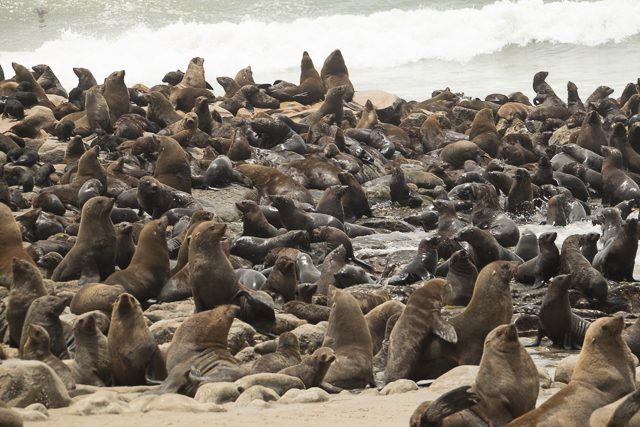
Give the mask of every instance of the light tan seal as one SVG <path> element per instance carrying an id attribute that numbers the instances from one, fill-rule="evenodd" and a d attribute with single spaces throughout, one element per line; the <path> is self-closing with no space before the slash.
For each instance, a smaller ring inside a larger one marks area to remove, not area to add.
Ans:
<path id="1" fill-rule="evenodd" d="M 34 324 L 30 324 L 26 329 L 27 337 L 22 354 L 22 360 L 35 360 L 43 362 L 53 369 L 63 382 L 67 390 L 72 390 L 76 388 L 76 385 L 69 367 L 63 363 L 60 359 L 52 354 L 50 348 L 50 337 L 46 330 L 41 326 Z"/>
<path id="2" fill-rule="evenodd" d="M 11 287 L 12 277 L 12 266 L 13 258 L 17 258 L 28 262 L 35 266 L 35 262 L 23 248 L 22 241 L 22 234 L 9 207 L 4 204 L 0 203 L 0 236 L 2 243 L 0 246 L 0 286 L 4 287 L 8 289 Z"/>

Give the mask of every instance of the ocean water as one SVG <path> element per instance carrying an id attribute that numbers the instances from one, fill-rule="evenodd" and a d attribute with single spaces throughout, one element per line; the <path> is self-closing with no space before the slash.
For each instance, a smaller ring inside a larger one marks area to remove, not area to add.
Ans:
<path id="1" fill-rule="evenodd" d="M 0 0 L 0 64 L 9 78 L 12 74 L 11 63 L 15 61 L 29 67 L 41 63 L 50 65 L 65 87 L 70 91 L 77 83 L 72 67 L 89 68 L 99 82 L 114 70 L 126 70 L 126 84 L 142 83 L 149 86 L 159 83 L 166 72 L 185 68 L 192 57 L 203 56 L 206 76 L 218 95 L 224 92 L 214 79 L 220 76 L 234 76 L 238 70 L 251 64 L 256 82 L 265 83 L 280 79 L 298 82 L 301 52 L 308 51 L 319 72 L 327 55 L 336 48 L 341 49 L 356 90 L 380 89 L 396 94 L 407 100 L 429 99 L 433 90 L 445 88 L 482 98 L 491 93 L 508 93 L 520 91 L 533 98 L 532 77 L 541 69 L 550 73 L 547 81 L 561 97 L 565 97 L 567 80 L 576 83 L 583 101 L 599 84 L 615 88 L 614 96 L 619 96 L 627 82 L 636 82 L 640 74 L 640 0 L 598 0 L 592 1 L 560 0 L 400 0 L 396 1 L 290 0 Z"/>

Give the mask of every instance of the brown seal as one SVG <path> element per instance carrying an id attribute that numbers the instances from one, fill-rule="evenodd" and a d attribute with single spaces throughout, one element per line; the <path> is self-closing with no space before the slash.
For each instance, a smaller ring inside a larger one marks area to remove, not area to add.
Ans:
<path id="1" fill-rule="evenodd" d="M 603 155 L 601 150 L 602 146 L 606 146 L 608 141 L 605 133 L 603 129 L 600 117 L 597 111 L 593 110 L 588 113 L 582 123 L 576 143 L 576 144 L 593 152 L 599 155 Z"/>
<path id="2" fill-rule="evenodd" d="M 68 366 L 63 363 L 60 359 L 52 354 L 50 348 L 50 338 L 45 328 L 36 324 L 29 324 L 26 329 L 27 338 L 22 351 L 22 360 L 35 360 L 43 362 L 53 369 L 63 382 L 67 390 L 72 390 L 76 388 L 72 373 Z"/>
<path id="3" fill-rule="evenodd" d="M 106 279 L 104 283 L 108 285 L 120 285 L 138 300 L 145 302 L 149 299 L 157 297 L 170 276 L 170 263 L 167 246 L 166 233 L 168 218 L 163 216 L 161 219 L 152 221 L 145 225 L 138 239 L 138 245 L 129 266 L 124 270 L 115 272 Z"/>
<path id="4" fill-rule="evenodd" d="M 332 121 L 339 125 L 342 123 L 343 115 L 343 102 L 348 86 L 342 85 L 330 88 L 325 95 L 325 100 L 317 111 L 302 119 L 299 123 L 307 124 L 311 124 L 314 122 L 322 120 L 322 118 L 328 115 L 334 115 Z"/>
<path id="5" fill-rule="evenodd" d="M 254 80 L 252 71 L 251 66 L 241 69 L 235 76 L 234 81 L 241 87 L 247 85 L 254 85 L 256 84 Z"/>
<path id="6" fill-rule="evenodd" d="M 110 122 L 113 129 L 116 122 L 121 115 L 129 113 L 130 109 L 130 103 L 129 90 L 124 82 L 125 70 L 112 72 L 105 80 L 103 95 L 109 108 Z"/>
<path id="7" fill-rule="evenodd" d="M 17 63 L 13 62 L 12 66 L 16 74 L 14 79 L 17 83 L 26 82 L 31 83 L 31 90 L 38 98 L 39 104 L 54 110 L 55 108 L 54 104 L 49 100 L 45 92 L 40 85 L 36 80 L 31 72 L 25 67 Z"/>
<path id="8" fill-rule="evenodd" d="M 110 215 L 116 200 L 105 197 L 95 197 L 84 205 L 76 243 L 53 273 L 52 281 L 65 281 L 80 279 L 81 284 L 96 283 L 106 279 L 114 270 L 115 266 L 116 244 L 116 233 Z"/>
<path id="9" fill-rule="evenodd" d="M 139 303 L 133 296 L 124 293 L 118 296 L 114 304 L 108 335 L 109 366 L 113 374 L 116 385 L 145 385 L 147 376 L 160 380 L 164 380 L 168 374 L 164 359 L 147 325 Z"/>
<path id="10" fill-rule="evenodd" d="M 462 140 L 451 143 L 443 148 L 439 155 L 439 160 L 447 163 L 451 165 L 455 168 L 461 168 L 467 160 L 474 160 L 477 164 L 481 164 L 481 155 L 483 154 L 483 150 L 476 144 L 470 141 Z M 497 150 L 497 144 L 496 146 L 496 152 Z"/>
<path id="11" fill-rule="evenodd" d="M 405 305 L 398 301 L 392 300 L 383 303 L 368 312 L 365 317 L 369 330 L 372 339 L 373 353 L 375 355 L 380 351 L 386 332 L 386 326 L 390 317 L 403 312 Z"/>
<path id="12" fill-rule="evenodd" d="M 636 415 L 640 409 L 640 388 L 615 402 L 600 408 L 593 412 L 589 420 L 589 426 L 637 426 L 640 421 L 640 416 Z"/>
<path id="13" fill-rule="evenodd" d="M 401 167 L 391 167 L 391 179 L 389 185 L 392 203 L 398 203 L 400 206 L 413 208 L 417 208 L 421 206 L 423 202 L 423 200 L 419 193 L 406 183 L 404 174 Z"/>
<path id="14" fill-rule="evenodd" d="M 329 297 L 333 302 L 329 322 L 322 346 L 331 348 L 335 354 L 336 358 L 326 374 L 325 381 L 333 386 L 346 389 L 364 388 L 369 384 L 375 384 L 373 373 L 373 363 L 372 344 L 366 321 L 355 299 L 346 291 L 332 287 L 329 290 Z"/>
<path id="15" fill-rule="evenodd" d="M 74 332 L 75 352 L 74 361 L 82 378 L 81 383 L 102 386 L 110 385 L 112 382 L 112 375 L 109 364 L 108 340 L 98 327 L 96 320 L 96 313 L 88 313 L 78 317 L 74 325 Z"/>
<path id="16" fill-rule="evenodd" d="M 146 176 L 139 180 L 136 194 L 136 198 L 141 209 L 151 215 L 153 219 L 158 219 L 167 211 L 175 208 L 188 209 L 194 212 L 203 209 L 202 204 L 194 197 L 190 194 L 182 191 L 176 190 L 172 187 L 162 183 L 152 177 Z"/>
<path id="17" fill-rule="evenodd" d="M 272 249 L 282 247 L 298 247 L 299 245 L 307 248 L 310 243 L 310 237 L 308 232 L 303 230 L 293 230 L 286 233 L 267 239 L 251 236 L 244 236 L 239 238 L 234 241 L 230 251 L 231 255 L 236 255 L 248 260 L 254 264 L 260 264 L 264 262 L 267 256 Z"/>
<path id="18" fill-rule="evenodd" d="M 266 281 L 260 290 L 269 293 L 276 302 L 281 301 L 280 305 L 290 301 L 294 301 L 296 297 L 297 283 L 296 265 L 295 260 L 284 254 L 278 257 Z"/>
<path id="19" fill-rule="evenodd" d="M 636 203 L 640 203 L 640 188 L 637 183 L 627 176 L 622 169 L 622 153 L 618 149 L 605 146 L 600 148 L 604 158 L 601 172 L 602 176 L 602 204 L 606 206 L 612 206 L 627 200 L 634 199 Z"/>
<path id="20" fill-rule="evenodd" d="M 602 251 L 595 255 L 593 262 L 593 266 L 600 271 L 605 279 L 617 281 L 628 281 L 632 282 L 636 281 L 633 277 L 633 272 L 635 264 L 635 258 L 638 248 L 638 218 L 629 218 L 625 222 L 616 237 L 607 241 Z"/>
<path id="21" fill-rule="evenodd" d="M 360 218 L 363 216 L 371 217 L 373 216 L 368 199 L 361 185 L 357 181 L 353 175 L 346 172 L 344 172 L 337 175 L 341 183 L 349 188 L 342 198 L 342 203 L 344 208 L 346 221 L 352 221 Z"/>
<path id="22" fill-rule="evenodd" d="M 6 311 L 6 319 L 9 324 L 10 340 L 13 346 L 17 347 L 20 342 L 24 323 L 29 307 L 37 298 L 48 295 L 43 283 L 42 277 L 37 268 L 27 261 L 13 257 L 12 262 L 12 283 L 9 292 Z"/>
<path id="23" fill-rule="evenodd" d="M 538 239 L 539 253 L 536 257 L 518 266 L 514 279 L 525 284 L 534 284 L 533 289 L 537 289 L 543 286 L 546 282 L 559 273 L 560 254 L 555 242 L 557 236 L 557 232 L 547 232 L 541 234 Z"/>
<path id="24" fill-rule="evenodd" d="M 410 427 L 438 425 L 457 426 L 503 425 L 535 408 L 539 390 L 539 375 L 535 364 L 518 339 L 518 332 L 514 324 L 497 326 L 487 337 L 485 341 L 483 354 L 476 377 L 467 397 L 473 401 L 466 403 L 454 394 L 448 393 L 432 402 L 424 402 L 416 410 L 411 418 Z"/>
<path id="25" fill-rule="evenodd" d="M 136 248 L 133 237 L 133 226 L 127 222 L 122 222 L 116 226 L 116 234 L 117 238 L 116 249 L 116 264 L 122 271 L 128 267 L 135 252 Z"/>
<path id="26" fill-rule="evenodd" d="M 538 407 L 508 424 L 510 426 L 555 425 L 587 425 L 590 415 L 597 409 L 614 401 L 635 390 L 635 365 L 632 354 L 621 335 L 624 328 L 624 319 L 620 317 L 607 317 L 596 320 L 587 331 L 582 349 L 572 375 L 571 382 Z"/>
<path id="27" fill-rule="evenodd" d="M 154 172 L 154 178 L 160 182 L 173 188 L 191 194 L 191 169 L 183 148 L 173 138 L 160 136 L 158 145 L 159 149 L 158 158 Z"/>
<path id="28" fill-rule="evenodd" d="M 178 393 L 193 397 L 202 382 L 232 382 L 248 374 L 248 370 L 234 357 L 229 353 L 227 338 L 231 326 L 235 317 L 239 316 L 240 310 L 237 306 L 223 305 L 214 309 L 195 314 L 187 319 L 177 328 L 167 352 L 167 367 L 169 375 L 161 386 L 149 392 L 151 394 Z"/>
<path id="29" fill-rule="evenodd" d="M 297 336 L 290 332 L 285 332 L 279 336 L 277 348 L 275 352 L 263 356 L 254 362 L 251 369 L 251 374 L 266 373 L 276 373 L 292 366 L 300 364 L 302 360 L 299 351 L 299 342 Z"/>
<path id="30" fill-rule="evenodd" d="M 538 346 L 545 335 L 549 337 L 555 345 L 561 344 L 568 351 L 574 348 L 581 350 L 586 332 L 591 323 L 574 314 L 571 309 L 568 292 L 572 284 L 572 280 L 571 275 L 560 275 L 551 279 L 548 289 L 540 307 L 537 338 L 526 346 L 531 347 Z"/>
<path id="31" fill-rule="evenodd" d="M 319 280 L 315 284 L 317 287 L 317 294 L 328 295 L 330 288 L 336 284 L 336 280 L 334 274 L 336 273 L 344 267 L 346 263 L 346 250 L 344 245 L 340 245 L 327 255 L 320 267 L 321 275 Z"/>
<path id="32" fill-rule="evenodd" d="M 469 135 L 469 141 L 473 142 L 481 149 L 490 156 L 495 158 L 497 156 L 498 144 L 498 133 L 495 124 L 492 110 L 488 108 L 484 108 L 477 113 L 473 121 Z"/>
<path id="33" fill-rule="evenodd" d="M 302 56 L 301 65 L 300 84 L 281 88 L 267 89 L 268 94 L 281 101 L 296 101 L 306 105 L 312 104 L 322 99 L 325 92 L 323 81 L 316 69 L 308 53 L 305 51 Z"/>
<path id="34" fill-rule="evenodd" d="M 61 359 L 69 359 L 69 355 L 63 329 L 63 325 L 59 317 L 62 313 L 68 304 L 68 299 L 49 295 L 40 297 L 33 301 L 27 312 L 22 331 L 20 342 L 20 353 L 22 354 L 24 346 L 28 338 L 27 327 L 31 324 L 39 325 L 46 329 L 50 337 L 50 348 L 53 355 Z"/>
<path id="35" fill-rule="evenodd" d="M 439 316 L 444 295 L 452 289 L 444 279 L 431 279 L 420 288 L 413 292 L 407 301 L 406 307 L 402 313 L 390 335 L 388 359 L 384 379 L 385 383 L 409 378 L 420 358 L 422 344 L 430 334 L 436 334 L 446 341 L 453 344 L 457 344 L 457 335 L 454 327 Z"/>
<path id="36" fill-rule="evenodd" d="M 175 86 L 175 90 L 180 89 L 187 87 L 200 88 L 206 88 L 205 72 L 203 67 L 204 59 L 200 57 L 193 57 L 189 62 L 187 70 L 184 75 L 181 81 Z"/>
<path id="37" fill-rule="evenodd" d="M 463 249 L 454 253 L 450 259 L 449 264 L 449 270 L 446 277 L 447 283 L 451 285 L 451 292 L 446 294 L 443 301 L 443 305 L 461 305 L 466 306 L 472 298 L 476 281 L 478 276 L 478 270 L 471 260 L 467 251 Z"/>
<path id="38" fill-rule="evenodd" d="M 251 200 L 243 200 L 235 203 L 237 209 L 242 212 L 243 228 L 242 236 L 252 236 L 264 238 L 274 237 L 278 235 L 278 230 L 268 222 L 264 215 L 258 206 L 257 203 Z"/>
<path id="39" fill-rule="evenodd" d="M 534 207 L 533 202 L 533 194 L 531 182 L 531 178 L 527 170 L 523 168 L 518 168 L 515 174 L 515 178 L 508 194 L 506 208 L 505 210 L 515 215 L 531 216 Z"/>
<path id="40" fill-rule="evenodd" d="M 466 226 L 455 235 L 455 239 L 459 241 L 466 241 L 473 249 L 475 263 L 478 269 L 482 269 L 491 262 L 499 260 L 517 261 L 522 264 L 522 260 L 514 253 L 500 245 L 496 239 L 491 233 L 474 226 Z"/>
<path id="41" fill-rule="evenodd" d="M 146 118 L 157 125 L 161 128 L 164 128 L 182 119 L 182 115 L 176 112 L 169 100 L 160 92 L 156 91 L 150 91 L 143 97 L 149 104 L 147 109 Z"/>
<path id="42" fill-rule="evenodd" d="M 276 195 L 283 195 L 303 203 L 307 203 L 315 206 L 314 200 L 309 191 L 292 178 L 274 168 L 268 166 L 244 164 L 237 166 L 237 170 L 250 178 L 252 183 L 257 187 L 261 194 L 265 196 Z"/>
<path id="43" fill-rule="evenodd" d="M 349 78 L 349 74 L 344 59 L 340 50 L 336 49 L 326 58 L 320 73 L 324 86 L 324 92 L 328 94 L 329 90 L 335 87 L 345 85 L 345 91 L 344 100 L 348 102 L 352 100 L 354 93 L 354 88 L 352 83 Z M 338 120 L 338 124 L 342 123 Z"/>
<path id="44" fill-rule="evenodd" d="M 288 375 L 299 378 L 304 384 L 306 389 L 313 387 L 322 387 L 325 377 L 331 365 L 336 359 L 335 353 L 331 348 L 325 347 L 320 347 L 311 355 L 307 357 L 298 364 L 284 369 L 277 373 Z"/>
<path id="45" fill-rule="evenodd" d="M 458 338 L 457 344 L 452 344 L 437 336 L 430 336 L 423 345 L 420 360 L 409 377 L 415 380 L 435 378 L 456 366 L 463 364 L 478 364 L 481 359 L 484 341 L 488 334 L 499 325 L 511 323 L 513 311 L 513 304 L 509 284 L 518 263 L 511 261 L 498 261 L 490 264 L 480 271 L 471 300 L 463 312 L 449 319 L 449 323 L 454 327 Z M 489 302 L 493 308 L 489 313 L 485 308 Z"/>
<path id="46" fill-rule="evenodd" d="M 319 200 L 316 208 L 316 212 L 331 215 L 333 216 L 341 222 L 344 223 L 345 219 L 344 220 L 345 214 L 342 199 L 349 189 L 349 187 L 345 185 L 339 186 L 332 186 L 325 190 L 323 194 Z"/>

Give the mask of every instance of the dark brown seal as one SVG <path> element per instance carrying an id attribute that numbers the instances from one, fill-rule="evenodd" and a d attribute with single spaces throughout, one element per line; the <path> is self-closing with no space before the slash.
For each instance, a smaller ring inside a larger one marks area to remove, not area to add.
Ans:
<path id="1" fill-rule="evenodd" d="M 6 312 L 6 319 L 9 324 L 10 340 L 13 346 L 17 347 L 21 339 L 24 322 L 29 308 L 33 301 L 40 297 L 48 295 L 43 283 L 42 277 L 37 268 L 27 261 L 13 257 L 12 262 L 12 282 L 8 297 Z"/>
<path id="2" fill-rule="evenodd" d="M 276 195 L 281 195 L 289 197 L 303 203 L 307 203 L 315 206 L 314 200 L 309 191 L 292 178 L 274 168 L 268 166 L 244 164 L 235 168 L 250 178 L 252 183 L 257 187 L 261 194 L 265 196 Z"/>
<path id="3" fill-rule="evenodd" d="M 164 359 L 147 325 L 139 303 L 133 296 L 124 293 L 118 296 L 114 304 L 108 336 L 109 360 L 109 365 L 114 377 L 116 385 L 145 385 L 147 376 L 157 380 L 164 380 L 168 374 Z"/>
<path id="4" fill-rule="evenodd" d="M 606 206 L 612 206 L 627 200 L 633 199 L 636 203 L 640 203 L 640 188 L 637 183 L 627 176 L 622 169 L 622 154 L 618 149 L 604 146 L 600 149 L 604 157 L 604 161 L 602 167 L 602 204 Z"/>
<path id="5" fill-rule="evenodd" d="M 445 294 L 443 305 L 461 305 L 466 306 L 472 298 L 478 274 L 478 270 L 471 260 L 467 251 L 463 249 L 455 252 L 450 259 L 449 264 L 449 270 L 446 277 L 447 283 L 451 285 L 451 292 Z"/>
<path id="6" fill-rule="evenodd" d="M 593 152 L 599 155 L 603 155 L 601 150 L 602 146 L 606 146 L 608 141 L 603 129 L 601 120 L 598 112 L 594 110 L 589 112 L 583 121 L 580 130 L 576 143 L 576 144 Z"/>
<path id="7" fill-rule="evenodd" d="M 606 243 L 602 251 L 595 255 L 593 262 L 593 266 L 600 271 L 605 279 L 617 281 L 628 281 L 632 282 L 636 281 L 633 277 L 633 272 L 635 264 L 635 259 L 638 248 L 638 219 L 634 218 L 629 218 L 625 222 L 615 238 L 611 239 Z"/>
<path id="8" fill-rule="evenodd" d="M 282 370 L 301 363 L 302 360 L 299 351 L 299 342 L 297 336 L 290 332 L 285 332 L 278 337 L 278 344 L 275 352 L 263 356 L 252 365 L 251 374 L 266 373 L 277 373 Z"/>
<path id="9" fill-rule="evenodd" d="M 332 121 L 339 125 L 342 123 L 343 113 L 343 102 L 348 86 L 342 85 L 330 88 L 325 95 L 325 100 L 317 111 L 302 119 L 299 123 L 307 124 L 311 124 L 314 122 L 322 120 L 322 118 L 328 115 L 333 115 Z"/>
<path id="10" fill-rule="evenodd" d="M 533 289 L 537 289 L 544 286 L 545 282 L 557 275 L 559 271 L 560 255 L 559 251 L 555 243 L 557 236 L 557 232 L 547 232 L 541 234 L 538 239 L 539 253 L 536 257 L 518 266 L 515 276 L 515 280 L 528 284 L 533 284 Z"/>
<path id="11" fill-rule="evenodd" d="M 62 262 L 55 270 L 52 276 L 52 281 L 66 281 L 78 278 L 82 284 L 99 282 L 106 279 L 114 270 L 115 265 L 116 233 L 110 217 L 115 201 L 116 200 L 105 197 L 95 197 L 84 205 L 77 239 L 74 246 L 65 257 Z"/>
<path id="12" fill-rule="evenodd" d="M 22 354 L 24 346 L 28 337 L 27 329 L 30 324 L 42 326 L 48 333 L 50 337 L 50 348 L 53 355 L 61 359 L 69 359 L 69 355 L 63 329 L 63 325 L 59 317 L 62 313 L 68 304 L 68 299 L 49 295 L 40 297 L 33 301 L 27 312 L 24 323 L 20 343 L 20 353 Z"/>
<path id="13" fill-rule="evenodd" d="M 236 202 L 236 206 L 243 214 L 243 229 L 242 236 L 252 236 L 264 238 L 274 237 L 278 235 L 278 230 L 268 222 L 264 215 L 258 206 L 256 202 L 249 200 L 245 200 Z"/>
<path id="14" fill-rule="evenodd" d="M 572 284 L 572 279 L 571 275 L 559 275 L 550 280 L 549 286 L 540 308 L 539 316 L 538 331 L 537 336 L 533 342 L 527 345 L 530 347 L 538 346 L 545 335 L 549 337 L 555 345 L 563 345 L 566 350 L 577 349 L 581 349 L 583 344 L 586 331 L 591 323 L 583 319 L 572 312 L 569 299 L 568 291 Z"/>
<path id="15" fill-rule="evenodd" d="M 108 342 L 107 338 L 98 327 L 96 320 L 96 313 L 88 313 L 78 317 L 74 325 L 74 329 L 75 353 L 74 360 L 77 365 L 85 383 L 104 386 L 112 384 L 112 374 L 109 365 L 109 359 Z"/>
<path id="16" fill-rule="evenodd" d="M 608 317 L 596 320 L 587 331 L 582 349 L 574 369 L 571 380 L 567 386 L 563 388 L 537 408 L 511 422 L 508 426 L 557 425 L 569 425 L 574 426 L 587 425 L 593 411 L 618 399 L 635 390 L 635 366 L 631 352 L 621 336 L 624 326 L 624 320 L 620 317 Z"/>
<path id="17" fill-rule="evenodd" d="M 373 216 L 368 199 L 361 185 L 357 181 L 353 175 L 346 172 L 344 172 L 337 175 L 342 185 L 346 185 L 348 188 L 347 192 L 342 196 L 342 202 L 345 214 L 345 221 L 353 221 L 362 217 L 363 216 L 371 217 Z"/>
<path id="18" fill-rule="evenodd" d="M 345 93 L 344 100 L 348 102 L 352 100 L 354 93 L 354 88 L 352 83 L 349 78 L 349 74 L 344 59 L 340 50 L 336 49 L 326 58 L 320 73 L 324 86 L 324 90 L 327 94 L 332 88 L 344 85 L 346 90 Z"/>
<path id="19" fill-rule="evenodd" d="M 278 257 L 265 283 L 260 289 L 270 294 L 277 303 L 283 304 L 296 299 L 297 282 L 296 265 L 295 260 L 284 254 Z"/>
<path id="20" fill-rule="evenodd" d="M 310 243 L 310 237 L 308 232 L 303 230 L 293 230 L 278 236 L 266 239 L 250 236 L 244 236 L 237 239 L 233 242 L 230 253 L 241 257 L 248 260 L 254 264 L 260 264 L 264 262 L 267 256 L 272 249 L 282 247 L 298 247 L 299 245 L 307 248 Z"/>
<path id="21" fill-rule="evenodd" d="M 186 156 L 184 150 L 176 140 L 172 138 L 164 136 L 160 136 L 158 145 L 159 149 L 158 159 L 154 171 L 154 178 L 160 182 L 173 188 L 191 194 L 191 168 Z"/>
<path id="22" fill-rule="evenodd" d="M 154 219 L 160 218 L 163 214 L 169 210 L 177 208 L 193 210 L 193 212 L 204 209 L 202 204 L 190 194 L 173 188 L 160 182 L 154 178 L 147 176 L 140 179 L 137 189 L 136 198 L 141 209 L 148 213 Z"/>

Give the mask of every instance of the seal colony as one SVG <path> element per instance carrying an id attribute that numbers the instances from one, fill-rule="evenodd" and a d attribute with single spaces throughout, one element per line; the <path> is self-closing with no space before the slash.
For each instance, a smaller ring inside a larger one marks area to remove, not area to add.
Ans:
<path id="1" fill-rule="evenodd" d="M 345 58 L 335 49 L 318 73 L 308 52 L 302 54 L 300 82 L 256 83 L 250 65 L 232 77 L 217 76 L 225 95 L 215 96 L 206 76 L 203 57 L 192 58 L 185 72 L 170 72 L 153 88 L 127 82 L 125 69 L 112 72 L 101 85 L 88 69 L 74 68 L 80 83 L 67 93 L 49 66 L 12 64 L 16 76 L 0 81 L 0 238 L 0 290 L 8 299 L 0 319 L 6 330 L 0 358 L 35 360 L 46 364 L 72 394 L 82 396 L 81 386 L 151 386 L 140 400 L 177 393 L 198 399 L 199 391 L 216 383 L 233 383 L 237 394 L 261 385 L 281 397 L 289 387 L 337 393 L 413 381 L 434 380 L 461 365 L 479 365 L 475 382 L 418 406 L 410 425 L 534 425 L 551 420 L 566 425 L 584 425 L 597 410 L 618 401 L 610 422 L 633 418 L 636 398 L 632 352 L 638 356 L 638 326 L 608 315 L 624 310 L 632 320 L 638 312 L 634 272 L 638 241 L 640 134 L 639 83 L 629 83 L 619 99 L 610 97 L 614 89 L 601 86 L 582 103 L 575 84 L 567 82 L 567 103 L 545 82 L 547 71 L 533 76 L 534 101 L 521 92 L 472 99 L 446 88 L 421 101 L 407 101 L 379 91 L 358 92 L 350 80 Z M 569 385 L 536 408 L 539 386 L 538 369 L 518 337 L 538 335 L 530 344 L 582 349 Z M 557 232 L 520 234 L 518 226 L 542 222 L 558 227 L 583 221 L 601 224 L 602 233 L 576 234 L 556 245 Z M 408 255 L 384 247 L 396 237 L 414 239 L 416 227 L 428 233 Z M 304 329 L 313 328 L 320 337 L 311 342 Z M 0 390 L 0 400 L 10 402 L 10 394 Z M 384 248 L 382 256 L 366 250 Z"/>

